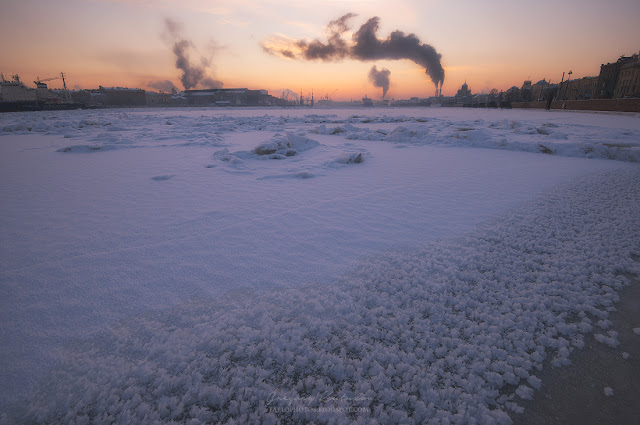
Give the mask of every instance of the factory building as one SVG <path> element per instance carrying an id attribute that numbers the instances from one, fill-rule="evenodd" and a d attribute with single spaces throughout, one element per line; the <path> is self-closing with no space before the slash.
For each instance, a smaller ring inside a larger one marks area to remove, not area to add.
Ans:
<path id="1" fill-rule="evenodd" d="M 105 104 L 109 106 L 146 106 L 147 102 L 145 91 L 146 90 L 117 87 L 113 87 L 107 88 L 100 86 L 98 92 L 105 96 Z"/>
<path id="2" fill-rule="evenodd" d="M 217 89 L 189 90 L 185 91 L 185 96 L 189 105 L 196 106 L 271 106 L 275 104 L 275 99 L 265 90 L 252 90 L 245 88 L 233 88 L 231 89 Z"/>

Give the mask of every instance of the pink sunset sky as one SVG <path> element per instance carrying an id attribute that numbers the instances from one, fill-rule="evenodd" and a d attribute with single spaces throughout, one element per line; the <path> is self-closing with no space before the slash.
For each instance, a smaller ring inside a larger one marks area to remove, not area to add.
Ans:
<path id="1" fill-rule="evenodd" d="M 306 94 L 312 90 L 317 98 L 327 94 L 338 100 L 358 99 L 363 96 L 380 97 L 380 91 L 367 78 L 371 66 L 391 71 L 388 98 L 426 97 L 434 94 L 435 87 L 421 66 L 408 59 L 360 60 L 348 57 L 327 61 L 289 58 L 265 51 L 264 47 L 317 39 L 326 44 L 328 23 L 350 12 L 357 15 L 348 20 L 349 28 L 342 33 L 342 39 L 350 45 L 354 33 L 371 17 L 380 17 L 380 25 L 376 35 L 383 41 L 395 30 L 415 35 L 421 43 L 431 45 L 440 55 L 445 74 L 442 94 L 453 95 L 466 80 L 474 93 L 522 85 L 523 80 L 560 82 L 563 72 L 573 71 L 572 78 L 598 75 L 601 63 L 613 62 L 622 55 L 630 55 L 640 50 L 640 2 L 633 0 L 446 1 L 442 0 L 320 0 L 312 1 L 256 0 L 22 0 L 4 2 L 0 16 L 1 53 L 0 70 L 7 77 L 17 73 L 26 84 L 65 72 L 71 88 L 96 88 L 100 85 L 152 89 L 173 84 L 182 91 L 182 71 L 176 67 L 175 42 L 185 41 L 183 52 L 190 65 L 202 71 L 203 78 L 194 88 L 206 88 L 206 81 L 220 81 L 224 87 L 244 87 L 267 90 L 276 97 L 285 89 Z M 49 85 L 54 88 L 61 84 L 54 79 Z"/>

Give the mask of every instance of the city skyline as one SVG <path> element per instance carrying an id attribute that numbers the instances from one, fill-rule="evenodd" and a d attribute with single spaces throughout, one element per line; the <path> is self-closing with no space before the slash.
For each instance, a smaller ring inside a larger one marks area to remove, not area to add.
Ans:
<path id="1" fill-rule="evenodd" d="M 391 2 L 376 0 L 324 0 L 303 4 L 282 0 L 207 1 L 203 0 L 65 0 L 53 4 L 38 0 L 28 0 L 4 5 L 0 21 L 0 32 L 4 42 L 0 69 L 5 75 L 18 74 L 27 84 L 37 78 L 49 78 L 64 70 L 71 88 L 91 89 L 100 86 L 123 86 L 164 91 L 168 88 L 245 87 L 265 89 L 276 96 L 286 89 L 305 95 L 312 90 L 318 98 L 329 93 L 336 101 L 365 96 L 380 98 L 383 90 L 368 77 L 373 68 L 388 70 L 389 81 L 387 98 L 434 95 L 435 85 L 418 62 L 410 56 L 388 58 L 383 55 L 343 55 L 320 59 L 308 56 L 274 54 L 273 47 L 276 42 L 297 46 L 317 40 L 322 47 L 330 46 L 331 34 L 327 27 L 338 18 L 348 16 L 348 25 L 341 33 L 341 40 L 351 47 L 353 34 L 372 18 L 379 17 L 376 35 L 383 43 L 394 30 L 419 42 L 415 45 L 432 47 L 439 54 L 444 73 L 443 94 L 452 97 L 465 81 L 477 92 L 520 86 L 524 80 L 560 82 L 563 72 L 572 71 L 572 78 L 598 75 L 600 65 L 637 52 L 640 32 L 633 20 L 640 15 L 640 3 L 624 0 L 605 2 L 569 0 L 559 4 L 549 1 L 509 3 L 499 0 L 477 3 L 469 1 L 456 2 L 403 0 Z M 185 79 L 185 69 L 194 72 L 195 79 Z"/>

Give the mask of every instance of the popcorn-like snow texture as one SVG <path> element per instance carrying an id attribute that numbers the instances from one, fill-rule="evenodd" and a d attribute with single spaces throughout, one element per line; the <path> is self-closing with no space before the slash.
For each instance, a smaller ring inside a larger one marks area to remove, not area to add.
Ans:
<path id="1" fill-rule="evenodd" d="M 576 157 L 599 158 L 636 162 L 640 161 L 640 135 L 637 131 L 623 130 L 601 132 L 602 128 L 590 127 L 587 135 L 582 133 L 586 127 L 563 123 L 510 120 L 495 121 L 479 119 L 471 121 L 465 120 L 460 121 L 434 118 L 368 117 L 353 117 L 345 123 L 337 126 L 322 124 L 312 131 L 318 134 L 342 136 L 352 140 L 361 140 L 384 141 L 399 144 L 486 148 L 522 151 Z"/>
<path id="2" fill-rule="evenodd" d="M 558 366 L 570 363 L 570 352 L 583 346 L 584 335 L 595 331 L 595 322 L 608 320 L 608 308 L 618 300 L 617 290 L 629 283 L 623 274 L 640 272 L 640 266 L 631 257 L 639 253 L 640 170 L 635 168 L 589 176 L 559 187 L 461 237 L 434 242 L 420 249 L 387 252 L 370 258 L 331 286 L 313 285 L 252 293 L 228 299 L 194 301 L 179 308 L 131 319 L 115 325 L 96 338 L 68 347 L 59 367 L 48 376 L 15 417 L 3 416 L 2 423 L 91 423 L 95 424 L 128 423 L 266 423 L 503 424 L 511 423 L 509 412 L 520 412 L 519 399 L 530 399 L 541 381 L 535 376 L 547 359 Z"/>
<path id="3" fill-rule="evenodd" d="M 508 111 L 509 119 L 494 111 L 484 111 L 474 120 L 456 113 L 455 108 L 430 108 L 410 111 L 415 115 L 394 115 L 371 111 L 362 116 L 345 110 L 338 114 L 309 114 L 301 110 L 283 110 L 281 115 L 244 116 L 236 111 L 211 117 L 208 110 L 188 109 L 159 111 L 141 110 L 36 112 L 28 114 L 10 113 L 0 115 L 0 134 L 38 134 L 62 135 L 66 138 L 90 141 L 91 145 L 70 145 L 60 148 L 60 152 L 101 152 L 119 148 L 173 146 L 221 146 L 225 135 L 236 132 L 257 131 L 287 132 L 303 126 L 313 126 L 312 133 L 324 135 L 335 135 L 354 140 L 384 141 L 399 144 L 485 148 L 522 151 L 563 156 L 610 159 L 634 162 L 640 161 L 640 131 L 633 129 L 606 128 L 597 124 L 603 119 L 595 114 L 584 114 L 585 119 L 567 120 L 567 115 L 560 112 L 535 114 L 536 119 L 531 119 L 532 111 Z M 287 138 L 271 141 L 267 150 L 277 159 L 281 159 L 302 149 L 289 146 Z M 263 151 L 268 146 L 258 146 L 256 152 Z"/>

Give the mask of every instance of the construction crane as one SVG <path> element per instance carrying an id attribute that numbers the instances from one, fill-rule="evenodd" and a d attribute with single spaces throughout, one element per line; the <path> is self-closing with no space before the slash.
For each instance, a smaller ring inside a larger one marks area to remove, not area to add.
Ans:
<path id="1" fill-rule="evenodd" d="M 66 85 L 65 76 L 66 75 L 62 72 L 61 71 L 59 76 L 52 77 L 44 79 L 40 79 L 38 76 L 34 82 L 37 86 L 44 83 L 44 82 L 49 81 L 60 79 L 62 79 L 63 83 L 63 88 L 66 100 L 69 102 L 71 101 L 70 94 Z"/>
<path id="2" fill-rule="evenodd" d="M 60 79 L 60 76 L 57 76 L 55 77 L 48 78 L 44 79 L 40 79 L 38 76 L 37 79 L 33 82 L 37 85 L 48 81 Z"/>
<path id="3" fill-rule="evenodd" d="M 336 89 L 331 92 L 332 93 L 327 92 L 324 97 L 322 97 L 318 100 L 329 101 L 330 101 L 332 97 L 338 90 L 339 89 Z"/>

